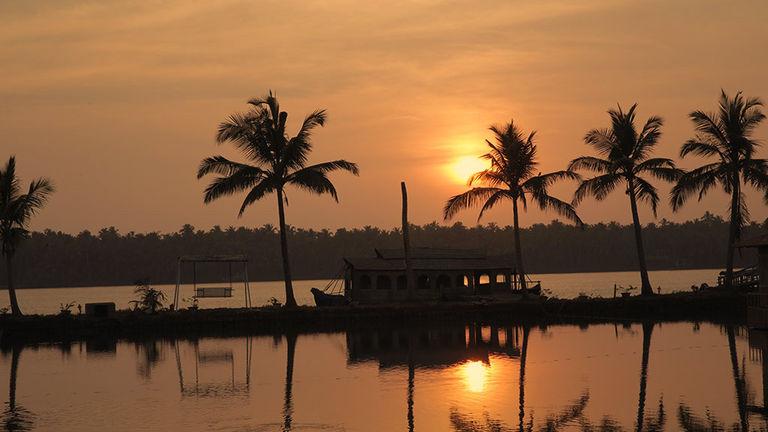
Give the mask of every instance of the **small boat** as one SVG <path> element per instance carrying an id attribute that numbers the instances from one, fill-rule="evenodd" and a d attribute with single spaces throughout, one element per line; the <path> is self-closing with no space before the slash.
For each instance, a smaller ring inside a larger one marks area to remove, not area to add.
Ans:
<path id="1" fill-rule="evenodd" d="M 314 287 L 310 289 L 315 301 L 317 307 L 332 306 L 343 306 L 348 305 L 348 300 L 344 295 L 338 294 L 329 294 L 317 288 Z"/>
<path id="2" fill-rule="evenodd" d="M 527 292 L 530 294 L 537 295 L 541 295 L 542 290 L 540 281 L 533 286 L 529 288 L 528 288 Z"/>

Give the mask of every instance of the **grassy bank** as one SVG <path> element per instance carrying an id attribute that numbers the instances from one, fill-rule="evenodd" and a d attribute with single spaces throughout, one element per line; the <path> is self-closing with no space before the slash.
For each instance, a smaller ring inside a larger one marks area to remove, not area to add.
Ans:
<path id="1" fill-rule="evenodd" d="M 186 310 L 148 314 L 137 312 L 119 311 L 111 318 L 98 318 L 83 316 L 34 315 L 19 317 L 7 315 L 0 316 L 1 338 L 32 342 L 77 340 L 100 336 L 119 338 L 205 336 L 212 335 L 271 334 L 289 331 L 302 332 L 335 331 L 353 328 L 463 320 L 469 321 L 514 320 L 541 323 L 555 323 L 564 322 L 583 323 L 613 321 L 705 321 L 743 323 L 745 318 L 745 295 L 736 293 L 708 292 L 704 293 L 684 293 L 611 299 L 593 298 L 571 299 L 544 299 L 536 298 L 514 301 L 484 301 L 423 303 L 413 304 L 354 306 L 326 308 L 302 307 L 293 309 L 277 308 Z"/>

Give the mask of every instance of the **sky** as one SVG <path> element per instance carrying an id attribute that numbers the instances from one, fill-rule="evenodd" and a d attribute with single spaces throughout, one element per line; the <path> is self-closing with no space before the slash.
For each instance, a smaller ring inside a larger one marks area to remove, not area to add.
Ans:
<path id="1" fill-rule="evenodd" d="M 488 125 L 515 120 L 525 131 L 536 130 L 542 172 L 564 169 L 570 159 L 593 152 L 582 141 L 587 130 L 608 125 L 607 108 L 639 103 L 639 120 L 658 114 L 667 122 L 655 156 L 676 158 L 681 144 L 694 133 L 687 114 L 694 109 L 714 110 L 720 89 L 768 98 L 768 3 L 761 1 L 617 1 L 613 0 L 465 1 L 428 0 L 375 2 L 293 0 L 265 1 L 61 1 L 53 2 L 0 2 L 0 160 L 16 154 L 19 174 L 26 182 L 37 176 L 51 177 L 59 190 L 31 226 L 71 232 L 113 226 L 123 231 L 177 231 L 185 222 L 200 228 L 277 224 L 276 197 L 270 196 L 237 218 L 241 196 L 203 205 L 202 192 L 207 183 L 194 177 L 201 158 L 216 154 L 239 158 L 233 147 L 214 143 L 215 128 L 230 114 L 247 110 L 246 100 L 275 90 L 294 130 L 304 115 L 320 107 L 328 110 L 329 122 L 315 134 L 311 163 L 342 158 L 359 163 L 361 176 L 333 175 L 341 203 L 289 189 L 288 223 L 302 228 L 395 227 L 400 219 L 400 180 L 408 183 L 412 223 L 440 222 L 444 200 L 467 189 L 461 176 L 485 150 Z M 584 222 L 631 221 L 627 196 L 619 191 L 602 203 L 587 200 L 577 208 Z M 708 211 L 726 216 L 728 201 L 723 192 L 713 192 L 700 203 L 693 202 L 676 214 L 664 202 L 657 219 L 688 220 Z M 520 220 L 523 226 L 554 220 L 557 215 L 530 207 Z M 753 218 L 761 222 L 768 214 L 759 194 L 751 190 L 747 196 Z M 511 205 L 502 205 L 487 214 L 482 221 L 511 224 Z M 577 185 L 563 182 L 550 191 L 568 201 Z M 453 221 L 476 224 L 478 209 L 463 212 Z M 680 165 L 690 169 L 703 161 L 687 157 Z M 768 139 L 768 127 L 762 126 L 755 135 L 762 140 Z M 644 223 L 654 220 L 649 208 L 640 215 Z M 659 183 L 664 197 L 670 187 Z"/>

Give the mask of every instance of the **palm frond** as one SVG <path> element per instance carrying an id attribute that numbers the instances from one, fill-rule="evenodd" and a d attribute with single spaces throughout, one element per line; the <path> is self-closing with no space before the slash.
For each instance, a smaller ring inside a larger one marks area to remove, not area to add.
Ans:
<path id="1" fill-rule="evenodd" d="M 241 218 L 247 208 L 254 203 L 270 193 L 274 192 L 280 186 L 272 179 L 264 179 L 253 186 L 248 193 L 242 203 L 237 216 Z"/>
<path id="2" fill-rule="evenodd" d="M 670 194 L 670 201 L 674 212 L 680 209 L 691 196 L 698 192 L 698 199 L 701 200 L 712 187 L 716 185 L 723 170 L 722 163 L 712 163 L 687 172 L 681 175 L 677 182 L 673 187 Z"/>
<path id="3" fill-rule="evenodd" d="M 465 192 L 451 197 L 445 204 L 443 211 L 444 220 L 449 220 L 459 212 L 459 211 L 473 207 L 485 201 L 497 192 L 505 190 L 494 187 L 475 187 Z"/>
<path id="4" fill-rule="evenodd" d="M 583 156 L 575 159 L 570 162 L 567 168 L 569 171 L 580 170 L 585 170 L 600 173 L 606 173 L 612 170 L 612 164 L 610 161 L 590 156 Z"/>
<path id="5" fill-rule="evenodd" d="M 619 174 L 613 173 L 609 173 L 582 181 L 574 194 L 573 205 L 578 205 L 586 196 L 592 196 L 599 201 L 605 199 L 616 187 L 624 178 Z"/>
<path id="6" fill-rule="evenodd" d="M 338 197 L 335 187 L 322 170 L 305 168 L 292 174 L 287 178 L 287 182 L 300 188 L 319 195 L 326 194 L 324 193 L 330 194 L 338 203 Z"/>
<path id="7" fill-rule="evenodd" d="M 617 146 L 616 137 L 611 129 L 595 129 L 588 131 L 584 138 L 585 143 L 594 147 L 600 155 L 607 156 L 614 152 L 614 151 Z"/>
<path id="8" fill-rule="evenodd" d="M 208 203 L 225 196 L 230 196 L 244 191 L 254 187 L 257 183 L 269 179 L 263 175 L 254 175 L 253 173 L 245 171 L 239 171 L 227 176 L 218 177 L 214 178 L 204 191 L 204 203 Z"/>
<path id="9" fill-rule="evenodd" d="M 648 182 L 641 178 L 637 177 L 633 178 L 634 186 L 634 192 L 637 199 L 650 205 L 652 209 L 655 218 L 657 215 L 657 210 L 659 201 L 659 197 L 656 188 Z"/>
<path id="10" fill-rule="evenodd" d="M 477 219 L 478 224 L 485 212 L 490 210 L 499 202 L 506 198 L 511 199 L 509 191 L 499 190 L 487 198 L 481 209 Z"/>
<path id="11" fill-rule="evenodd" d="M 209 174 L 217 174 L 223 176 L 229 176 L 241 171 L 251 172 L 255 175 L 266 175 L 266 171 L 262 170 L 261 168 L 229 160 L 226 157 L 219 155 L 203 159 L 198 167 L 197 178 L 200 179 Z"/>
<path id="12" fill-rule="evenodd" d="M 703 137 L 698 137 L 695 139 L 689 139 L 681 146 L 680 157 L 683 158 L 690 154 L 702 157 L 709 157 L 717 155 L 723 160 L 727 157 L 717 145 L 707 141 Z"/>
<path id="13" fill-rule="evenodd" d="M 675 164 L 671 159 L 663 158 L 651 158 L 653 159 L 648 159 L 635 166 L 633 171 L 636 177 L 643 173 L 648 173 L 657 179 L 669 182 L 673 182 L 678 180 L 683 175 L 683 171 L 677 168 Z"/>
<path id="14" fill-rule="evenodd" d="M 580 226 L 584 224 L 578 215 L 572 204 L 563 201 L 549 195 L 545 195 L 535 198 L 541 210 L 553 210 L 558 214 Z"/>

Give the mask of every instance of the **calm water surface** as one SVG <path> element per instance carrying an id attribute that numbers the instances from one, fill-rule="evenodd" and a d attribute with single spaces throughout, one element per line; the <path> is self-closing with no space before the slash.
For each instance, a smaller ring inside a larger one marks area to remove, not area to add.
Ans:
<path id="1" fill-rule="evenodd" d="M 4 405 L 3 421 L 20 430 L 63 431 L 409 431 L 505 431 L 524 430 L 766 430 L 766 419 L 756 412 L 764 406 L 763 354 L 767 348 L 765 335 L 749 334 L 736 327 L 688 323 L 533 327 L 499 324 L 445 323 L 438 327 L 351 330 L 345 333 L 172 340 L 148 340 L 137 342 L 98 340 L 70 344 L 4 348 L 0 363 L 0 381 Z"/>
<path id="2" fill-rule="evenodd" d="M 126 309 L 135 297 L 131 286 L 112 287 L 63 288 L 49 289 L 31 289 L 19 290 L 18 296 L 22 309 L 25 313 L 58 313 L 61 304 L 72 302 L 82 304 L 90 302 L 115 302 L 119 309 Z M 572 298 L 582 294 L 607 297 L 612 296 L 614 284 L 621 286 L 640 286 L 638 272 L 598 272 L 596 273 L 569 273 L 532 275 L 533 279 L 542 280 L 542 286 L 556 296 L 562 298 Z M 693 284 L 699 285 L 704 282 L 714 286 L 719 270 L 713 269 L 650 271 L 650 278 L 654 287 L 661 287 L 661 292 L 688 291 Z M 281 301 L 284 299 L 284 289 L 282 280 L 271 282 L 255 282 L 250 284 L 252 301 L 255 306 L 265 305 L 272 296 Z M 231 307 L 244 307 L 244 291 L 242 285 L 235 285 L 233 297 L 224 299 L 201 299 L 198 305 L 202 308 Z M 294 289 L 298 304 L 315 304 L 309 290 L 313 287 L 324 288 L 330 281 L 324 280 L 316 281 L 294 281 Z M 193 295 L 192 286 L 182 286 L 180 297 L 185 300 Z M 170 300 L 175 287 L 171 285 L 159 285 L 155 287 L 164 291 Z M 8 303 L 7 294 L 0 296 L 0 307 L 7 307 Z M 189 306 L 189 302 L 182 302 L 181 307 Z"/>

